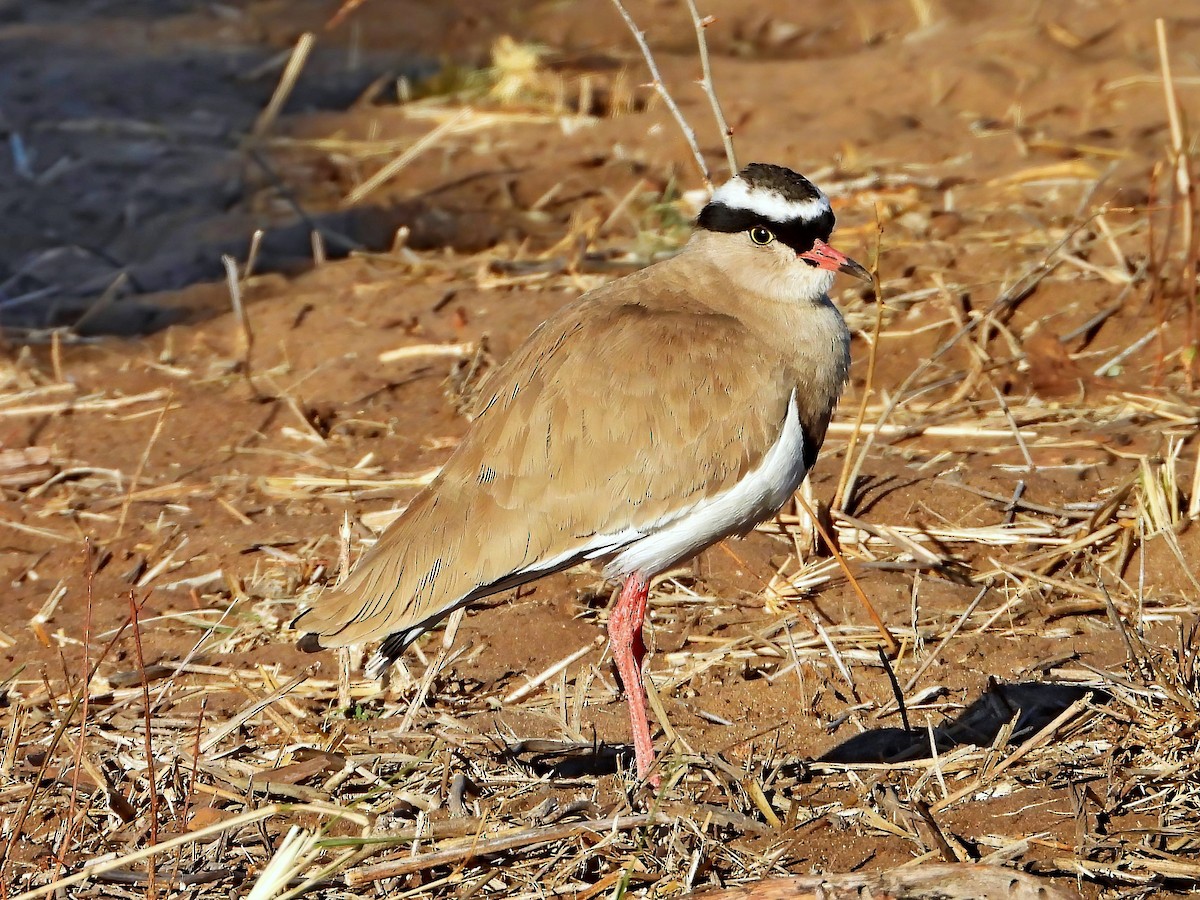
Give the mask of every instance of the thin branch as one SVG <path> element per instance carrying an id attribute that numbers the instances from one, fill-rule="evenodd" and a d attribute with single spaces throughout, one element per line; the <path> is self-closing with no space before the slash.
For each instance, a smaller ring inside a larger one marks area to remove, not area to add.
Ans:
<path id="1" fill-rule="evenodd" d="M 879 268 L 883 231 L 881 204 L 876 203 L 876 238 L 871 269 L 876 314 L 869 352 L 866 378 L 858 411 L 845 453 L 842 469 L 830 508 L 846 511 L 846 497 L 853 493 L 854 486 L 850 479 L 851 469 L 855 459 L 854 454 L 865 419 L 868 403 L 874 393 L 877 358 L 882 332 L 884 306 Z"/>
<path id="2" fill-rule="evenodd" d="M 712 75 L 706 35 L 706 28 L 717 20 L 712 16 L 701 17 L 693 0 L 686 0 L 695 30 L 703 76 L 700 83 L 709 100 L 724 145 L 731 178 L 739 172 L 732 138 L 733 132 L 728 124 L 716 93 Z"/>
<path id="3" fill-rule="evenodd" d="M 796 493 L 795 499 L 807 513 L 822 538 L 837 561 L 853 590 L 887 645 L 889 652 L 896 656 L 902 647 L 882 619 L 851 570 L 837 543 L 821 522 L 816 513 L 800 493 Z"/>
<path id="4" fill-rule="evenodd" d="M 637 25 L 621 0 L 611 0 L 626 23 L 639 47 L 650 71 L 653 80 L 651 85 L 663 99 L 683 133 L 706 186 L 711 190 L 712 182 L 708 169 L 698 145 L 694 131 L 683 116 L 678 106 L 666 88 L 645 37 L 645 33 Z"/>

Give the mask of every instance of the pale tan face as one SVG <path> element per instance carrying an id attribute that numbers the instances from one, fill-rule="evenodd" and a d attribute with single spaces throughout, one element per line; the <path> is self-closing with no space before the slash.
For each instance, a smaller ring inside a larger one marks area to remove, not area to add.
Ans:
<path id="1" fill-rule="evenodd" d="M 744 289 L 770 300 L 787 303 L 820 303 L 833 284 L 834 272 L 813 266 L 776 238 L 765 243 L 757 243 L 748 232 L 725 233 L 698 231 L 693 237 L 697 250 L 703 253 L 735 283 Z"/>

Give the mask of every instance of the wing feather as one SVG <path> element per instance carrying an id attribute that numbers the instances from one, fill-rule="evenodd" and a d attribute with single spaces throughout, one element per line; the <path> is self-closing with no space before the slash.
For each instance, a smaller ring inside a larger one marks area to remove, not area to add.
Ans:
<path id="1" fill-rule="evenodd" d="M 411 638 L 458 606 L 568 566 L 592 554 L 620 549 L 596 546 L 602 536 L 645 534 L 674 510 L 726 490 L 760 462 L 781 433 L 791 389 L 785 365 L 737 319 L 697 304 L 683 287 L 657 293 L 654 304 L 622 302 L 610 290 L 594 292 L 546 322 L 487 383 L 479 414 L 441 472 L 362 559 L 344 585 L 321 596 L 299 625 L 330 647 L 406 632 Z"/>

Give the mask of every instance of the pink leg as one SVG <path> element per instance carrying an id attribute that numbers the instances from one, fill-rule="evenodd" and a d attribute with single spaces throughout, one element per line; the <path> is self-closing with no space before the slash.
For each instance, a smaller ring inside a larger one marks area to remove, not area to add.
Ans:
<path id="1" fill-rule="evenodd" d="M 625 689 L 630 715 L 638 778 L 646 778 L 654 759 L 654 751 L 649 726 L 642 672 L 642 665 L 646 650 L 642 635 L 648 599 L 649 582 L 636 573 L 627 577 L 619 597 L 610 615 L 609 632 L 611 651 Z M 660 779 L 656 776 L 651 779 L 657 788 Z"/>

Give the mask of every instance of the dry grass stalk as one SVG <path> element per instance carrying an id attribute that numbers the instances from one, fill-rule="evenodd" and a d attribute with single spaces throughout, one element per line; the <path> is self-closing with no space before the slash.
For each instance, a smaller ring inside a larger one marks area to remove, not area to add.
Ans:
<path id="1" fill-rule="evenodd" d="M 829 534 L 813 509 L 809 507 L 802 494 L 796 494 L 796 500 L 804 508 L 809 520 L 825 541 L 828 548 L 841 567 L 859 600 L 883 638 L 889 653 L 896 654 L 899 650 L 899 644 L 858 582 L 841 552 L 836 541 Z"/>
<path id="2" fill-rule="evenodd" d="M 135 495 L 137 485 L 143 474 L 153 448 L 161 433 L 166 414 L 171 407 L 172 399 L 169 394 L 166 403 L 161 409 L 142 455 L 131 479 L 121 509 L 114 537 L 119 538 L 123 532 L 129 510 Z"/>
<path id="3" fill-rule="evenodd" d="M 471 117 L 471 110 L 465 107 L 438 125 L 411 145 L 402 153 L 349 193 L 343 200 L 343 206 L 352 206 L 359 203 L 381 186 L 393 178 L 419 156 L 436 146 L 449 136 L 456 133 Z"/>
<path id="4" fill-rule="evenodd" d="M 254 344 L 253 332 L 250 326 L 248 312 L 243 301 L 241 286 L 242 282 L 236 260 L 227 254 L 222 256 L 222 263 L 225 269 L 227 286 L 234 314 L 239 327 L 238 363 L 241 371 L 249 378 L 251 356 Z"/>
<path id="5" fill-rule="evenodd" d="M 1164 19 L 1158 18 L 1155 23 L 1157 44 L 1171 140 L 1171 154 L 1175 172 L 1175 183 L 1182 220 L 1181 230 L 1183 243 L 1181 254 L 1185 284 L 1194 286 L 1197 272 L 1196 224 L 1195 220 L 1197 199 L 1192 181 L 1190 155 L 1187 149 L 1182 117 L 1172 75 Z M 1195 357 L 1198 345 L 1196 301 L 1194 289 L 1185 291 L 1188 332 L 1188 346 L 1194 356 L 1187 367 L 1189 374 L 1194 371 L 1197 361 Z"/>
<path id="6" fill-rule="evenodd" d="M 472 358 L 476 351 L 476 346 L 470 342 L 461 344 L 426 344 L 414 345 L 398 348 L 378 354 L 378 360 L 382 363 L 406 362 L 416 359 L 439 358 L 447 358 L 459 360 Z"/>
<path id="7" fill-rule="evenodd" d="M 53 416 L 68 412 L 73 414 L 79 412 L 107 412 L 131 406 L 160 400 L 169 395 L 166 390 L 154 390 L 140 394 L 123 397 L 106 398 L 101 395 L 88 395 L 78 399 L 59 402 L 0 408 L 0 419 L 40 416 Z"/>
<path id="8" fill-rule="evenodd" d="M 307 32 L 302 34 L 295 45 L 277 85 L 268 103 L 255 122 L 251 133 L 256 138 L 261 138 L 273 127 L 283 107 L 293 90 L 315 42 L 315 35 Z"/>
<path id="9" fill-rule="evenodd" d="M 323 789 L 290 782 L 278 761 L 285 747 L 273 744 L 282 738 L 302 747 L 316 737 L 309 720 L 295 719 L 276 725 L 277 738 L 244 730 L 235 743 L 244 747 L 240 756 L 224 755 L 220 746 L 199 737 L 195 717 L 181 718 L 171 710 L 190 694 L 184 684 L 176 683 L 147 729 L 143 715 L 134 717 L 144 735 L 128 744 L 128 753 L 162 754 L 171 745 L 184 755 L 200 796 L 218 796 L 237 804 L 247 789 L 304 800 L 299 806 L 270 803 L 152 846 L 133 849 L 21 894 L 30 900 L 84 881 L 132 871 L 147 859 L 166 859 L 182 848 L 222 847 L 204 843 L 217 835 L 228 834 L 230 852 L 239 844 L 259 862 L 258 896 L 294 896 L 302 884 L 352 889 L 416 871 L 429 873 L 417 895 L 440 896 L 466 878 L 492 882 L 512 894 L 526 867 L 561 865 L 563 858 L 587 859 L 603 873 L 584 882 L 567 880 L 560 887 L 577 893 L 612 884 L 644 853 L 656 854 L 652 866 L 684 876 L 694 857 L 677 857 L 668 849 L 682 822 L 699 852 L 728 861 L 719 865 L 735 880 L 752 879 L 773 869 L 764 860 L 737 852 L 728 835 L 787 833 L 803 823 L 777 812 L 782 785 L 777 768 L 764 778 L 690 752 L 680 756 L 672 790 L 687 797 L 702 789 L 709 792 L 705 806 L 669 805 L 661 812 L 635 814 L 617 809 L 609 815 L 585 814 L 583 821 L 529 823 L 500 810 L 530 791 L 552 792 L 555 785 L 488 752 L 488 743 L 431 709 L 421 714 L 441 720 L 436 741 L 454 739 L 458 759 L 495 797 L 464 819 L 428 818 L 390 838 L 377 832 L 313 839 L 312 832 L 300 842 L 254 847 L 253 825 L 281 837 L 306 813 L 330 822 L 340 817 L 368 825 L 372 810 L 392 807 L 400 796 L 421 804 L 436 803 L 448 788 L 441 752 L 387 752 L 347 733 L 337 751 L 346 762 L 315 756 L 313 772 L 341 773 Z M 1064 728 L 1081 735 L 1080 711 L 1095 719 L 1109 714 L 1076 704 L 1011 752 L 1003 751 L 989 764 L 990 752 L 967 747 L 937 754 L 937 759 L 892 765 L 888 779 L 904 786 L 907 772 L 927 776 L 924 785 L 949 785 L 925 801 L 935 813 L 977 792 L 1035 785 L 1062 745 L 1076 766 L 1088 766 L 1108 752 L 1102 745 L 1063 743 Z M 1130 683 L 1119 704 L 1137 708 L 1190 702 L 1184 682 L 1141 683 L 1135 668 L 1128 678 L 1106 675 L 1108 685 Z M 880 812 L 851 802 L 825 807 L 823 813 L 910 840 Z M 849 656 L 843 641 L 848 631 L 820 626 L 812 637 L 814 660 L 835 661 Z M 337 693 L 337 683 L 312 678 L 287 693 L 306 706 L 324 704 Z M 1164 870 L 1165 862 L 1128 845 L 1123 851 L 1127 866 Z M 822 767 L 822 781 L 852 780 L 870 767 Z M 1008 854 L 1020 855 L 1036 845 L 1020 834 L 1001 841 Z M 172 891 L 183 885 L 168 867 L 156 870 L 160 891 Z M 197 667 L 209 680 L 213 687 L 229 676 L 221 667 Z M 776 658 L 781 663 L 803 651 L 811 639 L 801 638 Z M 93 713 L 116 723 L 128 720 L 118 705 Z M 368 857 L 394 846 L 404 851 L 391 858 L 366 865 Z M 1163 721 L 1167 707 L 1150 719 L 1129 718 L 1127 728 Z M 1144 671 L 1171 678 L 1172 668 L 1160 660 Z M 185 870 L 199 876 L 211 871 L 211 854 L 200 856 L 201 868 Z M 715 653 L 717 665 L 738 665 L 726 649 Z M 209 895 L 223 896 L 227 881 L 209 881 Z M 144 768 L 162 782 L 172 767 Z M 145 705 L 145 692 L 137 687 L 128 696 Z M 660 700 L 674 683 L 657 681 Z M 1162 761 L 1169 766 L 1182 758 L 1169 754 Z M 1140 731 L 1128 739 L 1148 744 Z M 249 779 L 238 773 L 255 771 L 263 776 Z M 1179 768 L 1172 777 L 1186 779 L 1187 771 Z M 399 733 L 416 735 L 404 722 Z M 428 700 L 440 708 L 442 701 L 431 694 Z M 712 790 L 725 799 L 714 805 Z M 1139 650 L 1139 660 L 1156 651 Z M 92 841 L 94 825 L 82 837 Z M 145 742 L 153 731 L 154 750 Z"/>
<path id="10" fill-rule="evenodd" d="M 519 702 L 531 694 L 548 681 L 590 653 L 604 645 L 604 639 L 598 637 L 593 643 L 584 646 L 560 660 L 527 681 L 504 697 L 502 702 L 506 705 Z"/>
<path id="11" fill-rule="evenodd" d="M 462 840 L 458 846 L 421 855 L 404 854 L 404 858 L 380 863 L 347 873 L 346 882 L 348 886 L 355 887 L 446 864 L 467 861 L 473 858 L 539 844 L 553 843 L 575 835 L 587 833 L 602 835 L 630 830 L 653 824 L 667 824 L 671 820 L 662 813 L 648 813 L 545 828 L 523 829 L 514 834 L 483 840 L 476 837 Z"/>
<path id="12" fill-rule="evenodd" d="M 830 506 L 834 509 L 845 511 L 846 494 L 853 492 L 853 486 L 850 482 L 852 458 L 866 417 L 868 405 L 875 390 L 875 378 L 877 358 L 883 326 L 883 302 L 879 266 L 879 260 L 882 244 L 882 219 L 880 207 L 876 204 L 876 238 L 871 266 L 872 286 L 876 307 L 874 324 L 868 355 L 866 380 L 856 417 L 850 429 L 850 440 L 845 452 L 843 464 Z"/>

